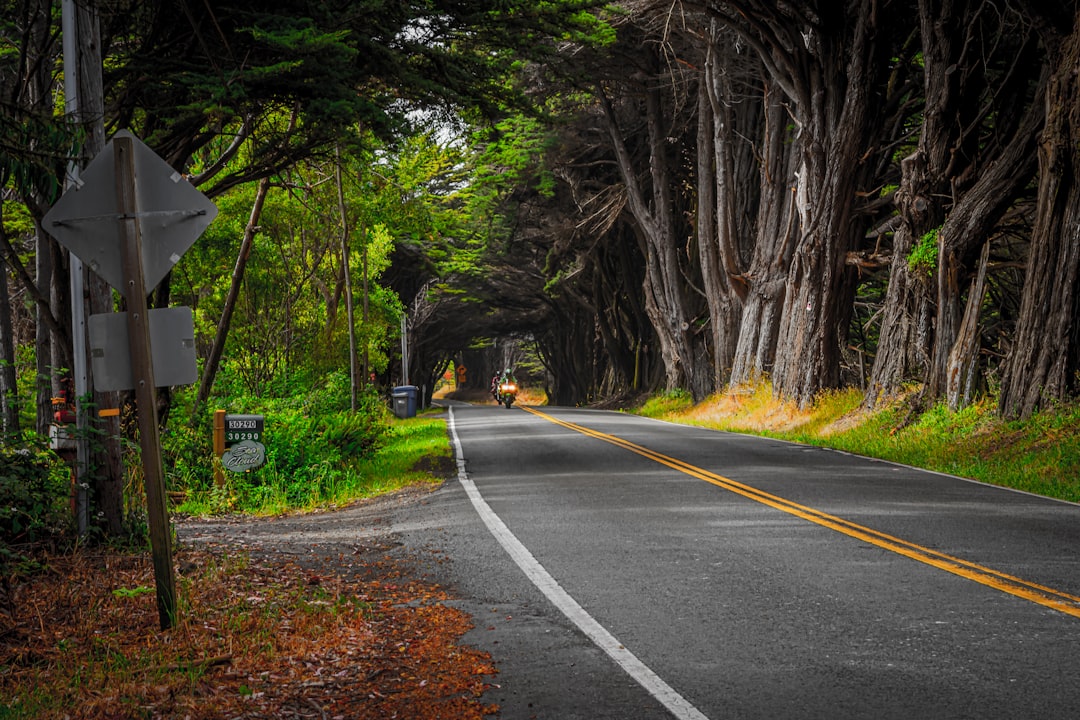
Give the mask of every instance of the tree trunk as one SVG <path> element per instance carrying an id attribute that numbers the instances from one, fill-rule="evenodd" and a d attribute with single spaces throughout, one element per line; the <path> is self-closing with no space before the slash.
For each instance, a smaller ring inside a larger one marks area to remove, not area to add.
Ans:
<path id="1" fill-rule="evenodd" d="M 990 245 L 988 241 L 983 247 L 976 276 L 969 291 L 966 307 L 956 342 L 949 354 L 947 391 L 946 396 L 949 409 L 955 412 L 971 403 L 977 378 L 977 368 L 979 344 L 978 323 L 985 291 L 986 277 Z"/>
<path id="2" fill-rule="evenodd" d="M 49 436 L 49 427 L 53 417 L 52 398 L 57 396 L 59 387 L 54 381 L 62 369 L 56 364 L 61 352 L 60 345 L 64 345 L 68 353 L 72 352 L 71 335 L 70 331 L 63 336 L 55 332 L 47 321 L 45 316 L 70 318 L 70 293 L 62 290 L 69 282 L 68 273 L 57 273 L 57 261 L 60 255 L 56 241 L 39 229 L 36 235 L 35 269 L 36 285 L 44 295 L 35 305 L 35 358 L 36 372 L 35 391 L 36 413 L 36 432 L 43 438 Z M 70 371 L 70 362 L 61 366 Z M 66 402 L 74 403 L 75 398 L 69 397 Z"/>
<path id="3" fill-rule="evenodd" d="M 0 256 L 0 438 L 15 438 L 20 433 L 19 408 L 19 399 L 15 366 L 15 348 L 8 278 L 8 270 L 6 262 Z M 3 233 L 2 218 L 2 209 L 0 209 L 0 233 Z"/>
<path id="4" fill-rule="evenodd" d="M 1030 181 L 1036 164 L 1034 145 L 1044 114 L 1040 103 L 1032 103 L 1019 126 L 1004 148 L 988 165 L 966 192 L 959 197 L 941 227 L 938 244 L 937 303 L 934 340 L 930 371 L 924 391 L 925 398 L 936 399 L 945 395 L 948 382 L 948 356 L 959 335 L 965 302 L 963 291 L 965 276 L 975 251 L 987 238 L 1020 191 Z"/>
<path id="5" fill-rule="evenodd" d="M 729 286 L 721 264 L 717 235 L 719 222 L 716 217 L 724 212 L 717 200 L 717 179 L 719 171 L 714 162 L 719 160 L 714 153 L 713 122 L 711 109 L 708 103 L 706 82 L 702 82 L 699 88 L 697 150 L 697 232 L 699 259 L 701 267 L 703 289 L 709 309 L 710 324 L 712 384 L 718 389 L 726 382 L 733 357 L 737 328 L 736 315 L 730 301 Z"/>
<path id="6" fill-rule="evenodd" d="M 718 390 L 731 379 L 740 340 L 740 322 L 749 284 L 742 262 L 752 245 L 754 234 L 753 216 L 759 206 L 760 194 L 756 182 L 759 167 L 754 148 L 746 140 L 761 123 L 761 107 L 757 99 L 739 95 L 733 90 L 731 76 L 737 68 L 748 65 L 749 61 L 725 50 L 731 46 L 719 37 L 719 27 L 713 22 L 704 71 L 700 82 L 698 105 L 698 232 L 702 279 L 709 309 L 712 334 L 713 384 Z"/>
<path id="7" fill-rule="evenodd" d="M 969 3 L 965 0 L 949 3 L 919 0 L 919 17 L 923 56 L 924 106 L 918 149 L 901 162 L 901 181 L 894 200 L 902 222 L 893 234 L 892 256 L 878 345 L 864 402 L 866 407 L 873 408 L 899 392 L 906 381 L 925 378 L 930 365 L 932 338 L 930 320 L 933 306 L 930 279 L 925 268 L 912 269 L 909 265 L 909 256 L 916 242 L 940 225 L 945 215 L 945 200 L 950 197 L 950 167 L 954 174 L 966 170 L 970 161 L 959 149 L 958 135 L 970 120 L 963 115 L 971 113 L 974 102 L 965 102 L 956 67 L 962 62 L 975 26 L 970 20 Z"/>
<path id="8" fill-rule="evenodd" d="M 1046 122 L 1038 146 L 1039 182 L 1036 215 L 1015 340 L 1007 361 L 999 402 L 999 412 L 1006 418 L 1026 418 L 1048 402 L 1065 399 L 1076 392 L 1080 335 L 1080 169 L 1080 82 L 1075 71 L 1080 64 L 1080 15 L 1076 15 L 1071 32 L 1050 55 L 1051 76 L 1045 94 Z"/>
<path id="9" fill-rule="evenodd" d="M 897 392 L 906 380 L 924 380 L 923 401 L 933 401 L 947 392 L 950 382 L 950 356 L 961 333 L 966 279 L 978 250 L 1033 171 L 1033 141 L 1039 122 L 1038 106 L 1019 113 L 1031 78 L 1025 74 L 1027 32 L 999 14 L 986 15 L 984 3 L 968 0 L 943 3 L 919 0 L 925 98 L 918 149 L 901 163 L 902 179 L 894 200 L 902 222 L 894 234 L 892 264 L 877 353 L 864 404 L 871 408 Z M 915 243 L 935 229 L 939 230 L 937 264 L 930 277 L 908 267 L 908 257 Z M 980 115 L 993 97 L 1000 114 L 993 122 L 994 135 L 981 139 L 976 130 L 984 120 Z M 1001 98 L 1013 98 L 1015 109 L 1001 103 Z M 998 33 L 998 43 L 993 43 L 987 33 Z"/>
<path id="10" fill-rule="evenodd" d="M 659 90 L 654 86 L 645 90 L 645 109 L 648 126 L 649 160 L 650 167 L 648 197 L 638 178 L 638 174 L 623 139 L 614 111 L 603 92 L 599 92 L 619 170 L 627 189 L 629 208 L 645 246 L 646 268 L 644 287 L 646 311 L 657 335 L 666 372 L 666 389 L 671 390 L 681 388 L 689 390 L 694 397 L 699 399 L 707 394 L 709 376 L 698 371 L 695 361 L 694 341 L 676 237 L 675 212 L 672 188 L 675 184 L 669 157 L 667 125 Z"/>
<path id="11" fill-rule="evenodd" d="M 231 324 L 231 320 L 243 281 L 246 266 L 258 227 L 260 217 L 270 185 L 269 177 L 260 180 L 249 218 L 234 267 L 229 291 L 225 301 L 212 348 L 205 365 L 197 396 L 196 409 L 201 407 L 208 401 L 219 366 Z"/>
<path id="12" fill-rule="evenodd" d="M 833 35 L 818 31 L 807 38 L 806 71 L 803 85 L 796 90 L 796 116 L 799 127 L 800 165 L 796 175 L 796 192 L 802 232 L 787 281 L 784 310 L 773 377 L 775 393 L 806 407 L 822 389 L 837 387 L 840 379 L 840 341 L 846 330 L 842 323 L 849 314 L 854 287 L 845 258 L 864 235 L 865 222 L 856 217 L 854 203 L 868 165 L 864 158 L 880 118 L 870 107 L 876 98 L 877 74 L 882 69 L 876 46 L 879 18 L 870 4 L 857 8 L 848 38 L 842 25 Z"/>
<path id="13" fill-rule="evenodd" d="M 351 232 L 343 188 L 340 145 L 335 147 L 335 181 L 337 193 L 338 207 L 342 228 L 341 246 L 342 266 L 347 314 L 349 347 L 351 410 L 356 412 L 358 397 L 361 387 L 367 383 L 367 378 L 360 379 L 359 374 L 356 332 L 350 262 L 351 250 Z"/>
<path id="14" fill-rule="evenodd" d="M 905 381 L 922 378 L 929 365 L 929 354 L 932 341 L 930 323 L 932 304 L 928 270 L 921 268 L 912 269 L 909 264 L 909 256 L 916 240 L 940 222 L 941 212 L 940 202 L 934 199 L 941 195 L 932 189 L 935 185 L 926 167 L 927 154 L 918 151 L 901 162 L 902 178 L 895 202 L 903 221 L 894 233 L 890 271 L 877 348 L 864 401 L 865 407 L 874 408 L 900 391 Z"/>
<path id="15" fill-rule="evenodd" d="M 799 230 L 792 184 L 798 148 L 788 130 L 788 111 L 778 94 L 767 85 L 762 99 L 764 119 L 760 133 L 761 163 L 758 180 L 760 200 L 757 210 L 756 231 L 749 268 L 739 279 L 745 286 L 740 325 L 730 381 L 734 386 L 756 382 L 772 372 L 780 329 L 786 283 Z"/>

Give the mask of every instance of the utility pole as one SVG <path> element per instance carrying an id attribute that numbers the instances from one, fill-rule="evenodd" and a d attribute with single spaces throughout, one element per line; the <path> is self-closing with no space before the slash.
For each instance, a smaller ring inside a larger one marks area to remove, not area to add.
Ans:
<path id="1" fill-rule="evenodd" d="M 89 462 L 88 411 L 84 402 L 89 392 L 89 385 L 87 367 L 84 265 L 79 258 L 70 254 L 70 286 L 72 317 L 73 380 L 76 408 L 76 462 L 75 475 L 77 486 L 75 510 L 77 529 L 80 536 L 87 534 L 89 521 L 88 473 Z M 79 68 L 77 7 L 74 0 L 62 0 L 62 43 L 64 68 L 65 112 L 72 120 L 80 121 L 79 98 Z M 73 160 L 68 167 L 68 176 L 65 184 L 68 188 L 80 185 L 78 164 Z"/>
<path id="2" fill-rule="evenodd" d="M 401 317 L 401 343 L 402 365 L 402 385 L 405 386 L 409 385 L 409 354 L 407 330 L 407 318 L 408 314 L 406 310 Z"/>

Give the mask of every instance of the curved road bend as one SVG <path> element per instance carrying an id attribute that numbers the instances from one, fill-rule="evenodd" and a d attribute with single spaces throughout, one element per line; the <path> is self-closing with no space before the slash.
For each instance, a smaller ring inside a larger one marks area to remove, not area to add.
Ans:
<path id="1" fill-rule="evenodd" d="M 465 640 L 492 653 L 500 672 L 486 698 L 501 705 L 503 718 L 711 718 L 1080 718 L 1080 506 L 822 449 L 663 423 L 624 414 L 574 409 L 453 406 L 450 425 L 458 441 L 460 477 L 395 519 L 395 528 L 410 547 L 425 549 L 433 575 L 455 589 L 477 626 Z"/>

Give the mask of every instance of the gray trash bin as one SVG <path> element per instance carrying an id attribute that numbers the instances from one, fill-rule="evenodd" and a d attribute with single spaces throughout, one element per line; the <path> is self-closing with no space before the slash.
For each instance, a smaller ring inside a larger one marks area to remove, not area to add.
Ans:
<path id="1" fill-rule="evenodd" d="M 408 418 L 415 417 L 417 410 L 417 395 L 418 387 L 411 385 L 393 387 L 392 393 L 393 409 L 395 415 L 400 418 Z"/>

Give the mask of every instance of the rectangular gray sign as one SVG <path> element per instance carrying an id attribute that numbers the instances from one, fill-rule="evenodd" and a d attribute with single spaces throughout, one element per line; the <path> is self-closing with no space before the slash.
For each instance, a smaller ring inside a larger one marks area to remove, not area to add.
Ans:
<path id="1" fill-rule="evenodd" d="M 155 384 L 159 387 L 194 384 L 197 380 L 197 368 L 192 311 L 188 306 L 148 310 L 148 315 L 152 362 Z M 127 313 L 108 313 L 89 316 L 88 327 L 90 337 L 92 370 L 96 389 L 106 391 L 128 390 L 135 388 L 131 365 L 127 317 Z"/>

